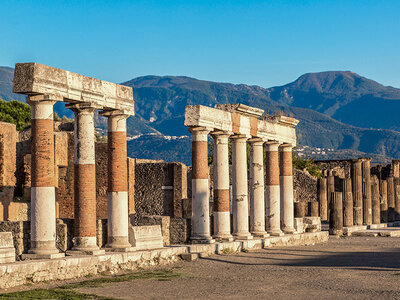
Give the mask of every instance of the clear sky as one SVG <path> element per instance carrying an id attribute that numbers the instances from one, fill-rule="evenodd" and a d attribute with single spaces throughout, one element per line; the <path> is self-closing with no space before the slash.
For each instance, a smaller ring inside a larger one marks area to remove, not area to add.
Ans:
<path id="1" fill-rule="evenodd" d="M 304 73 L 332 70 L 350 70 L 385 84 L 400 87 L 400 1 L 381 0 L 291 1 L 189 1 L 116 1 L 95 0 L 91 1 L 8 1 L 0 1 L 0 65 L 12 66 L 17 62 L 34 61 L 94 77 L 115 82 L 122 82 L 142 75 L 184 75 L 202 79 L 225 82 L 255 84 L 267 87 L 288 83 Z"/>

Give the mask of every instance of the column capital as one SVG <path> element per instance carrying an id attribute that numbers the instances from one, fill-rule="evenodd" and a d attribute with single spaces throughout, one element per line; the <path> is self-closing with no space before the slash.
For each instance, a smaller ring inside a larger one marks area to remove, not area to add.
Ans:
<path id="1" fill-rule="evenodd" d="M 41 94 L 39 95 L 31 95 L 27 96 L 26 102 L 31 105 L 38 104 L 44 102 L 53 102 L 54 105 L 56 102 L 63 101 L 63 99 L 64 98 L 49 94 Z"/>
<path id="2" fill-rule="evenodd" d="M 245 140 L 246 142 L 249 138 L 248 136 L 241 134 L 235 134 L 231 136 L 232 139 L 238 141 Z"/>
<path id="3" fill-rule="evenodd" d="M 68 104 L 64 107 L 71 109 L 74 113 L 78 113 L 81 114 L 81 113 L 85 114 L 89 114 L 94 113 L 97 109 L 98 111 L 99 107 L 82 103 L 77 103 L 75 104 Z"/>
<path id="4" fill-rule="evenodd" d="M 269 142 L 265 142 L 265 145 L 266 151 L 278 151 L 280 143 L 277 141 L 267 141 Z"/>
<path id="5" fill-rule="evenodd" d="M 211 133 L 210 131 L 210 135 L 214 138 L 225 138 L 223 137 L 229 138 L 232 134 L 233 136 L 233 132 L 227 131 L 212 131 Z"/>
<path id="6" fill-rule="evenodd" d="M 284 143 L 284 144 L 279 145 L 279 148 L 282 150 L 280 151 L 287 152 L 291 152 L 293 148 L 293 145 L 288 143 Z"/>
<path id="7" fill-rule="evenodd" d="M 127 118 L 131 115 L 130 114 L 126 114 L 124 111 L 120 110 L 104 110 L 99 112 L 99 115 L 106 117 L 126 118 Z"/>
<path id="8" fill-rule="evenodd" d="M 263 145 L 264 143 L 264 141 L 260 138 L 252 138 L 248 139 L 248 142 L 254 145 Z"/>

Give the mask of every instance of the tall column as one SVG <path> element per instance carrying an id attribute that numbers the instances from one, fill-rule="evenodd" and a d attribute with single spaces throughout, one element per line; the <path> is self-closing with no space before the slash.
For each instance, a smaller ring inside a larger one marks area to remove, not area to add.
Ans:
<path id="1" fill-rule="evenodd" d="M 372 208 L 372 224 L 380 224 L 380 201 L 379 186 L 379 182 L 377 176 L 373 175 L 371 179 L 371 184 L 372 184 L 371 188 Z"/>
<path id="2" fill-rule="evenodd" d="M 266 166 L 265 197 L 266 219 L 266 225 L 268 233 L 272 236 L 282 236 L 283 234 L 280 227 L 280 197 L 279 174 L 279 165 L 278 152 L 279 142 L 268 142 L 265 144 L 266 156 Z"/>
<path id="3" fill-rule="evenodd" d="M 372 210 L 371 193 L 371 189 L 370 168 L 370 160 L 369 158 L 365 158 L 362 163 L 363 183 L 363 218 L 364 224 L 369 225 L 373 224 L 372 223 Z"/>
<path id="4" fill-rule="evenodd" d="M 339 235 L 339 236 L 343 234 L 343 214 L 342 197 L 342 193 L 340 192 L 333 192 L 331 195 L 331 203 L 329 227 L 329 233 L 332 235 Z"/>
<path id="5" fill-rule="evenodd" d="M 381 222 L 385 222 L 384 223 L 388 222 L 388 211 L 387 192 L 388 190 L 387 185 L 387 181 L 385 180 L 381 180 L 380 183 L 380 194 L 381 200 L 380 204 Z"/>
<path id="6" fill-rule="evenodd" d="M 325 178 L 319 178 L 317 181 L 318 196 L 319 206 L 321 221 L 327 221 L 328 219 L 328 211 L 327 192 L 327 179 Z"/>
<path id="7" fill-rule="evenodd" d="M 230 201 L 229 196 L 230 192 L 229 187 L 229 155 L 228 142 L 230 134 L 223 132 L 214 132 L 212 135 L 214 144 L 213 159 L 213 167 L 214 207 L 213 211 L 214 221 L 214 238 L 218 240 L 227 241 L 232 241 L 233 239 L 231 234 L 230 219 Z"/>
<path id="8" fill-rule="evenodd" d="M 28 102 L 31 107 L 31 133 L 32 137 L 31 150 L 32 155 L 31 160 L 31 245 L 27 258 L 51 258 L 63 256 L 56 247 L 56 206 L 55 183 L 54 160 L 54 149 L 53 106 L 56 101 L 52 101 L 45 96 L 33 96 L 28 98 Z"/>
<path id="9" fill-rule="evenodd" d="M 250 231 L 253 236 L 260 237 L 267 237 L 269 236 L 265 230 L 265 220 L 264 179 L 264 172 L 263 141 L 259 139 L 251 139 L 250 142 L 251 146 L 250 155 Z"/>
<path id="10" fill-rule="evenodd" d="M 294 233 L 294 205 L 293 184 L 292 161 L 292 146 L 288 144 L 283 144 L 285 145 L 281 145 L 280 162 L 280 188 L 281 208 L 281 212 L 282 228 L 285 233 Z"/>
<path id="11" fill-rule="evenodd" d="M 332 193 L 335 192 L 335 179 L 334 172 L 331 170 L 327 170 L 327 204 L 328 202 L 327 209 L 327 216 L 329 221 L 330 215 L 330 211 L 331 207 L 330 203 L 331 201 Z"/>
<path id="12" fill-rule="evenodd" d="M 358 159 L 356 159 L 352 161 L 351 170 L 352 186 L 353 194 L 353 200 L 354 206 L 353 204 L 354 216 L 354 225 L 362 225 L 363 223 L 363 213 L 362 206 L 363 208 L 362 197 L 362 160 Z"/>
<path id="13" fill-rule="evenodd" d="M 353 225 L 353 198 L 352 189 L 351 178 L 346 177 L 343 181 L 343 196 L 342 194 L 343 200 L 343 226 L 348 227 L 354 226 Z"/>
<path id="14" fill-rule="evenodd" d="M 247 138 L 242 136 L 233 136 L 232 158 L 233 170 L 233 234 L 236 239 L 253 239 L 249 231 L 249 225 L 248 194 L 248 187 L 247 164 Z"/>
<path id="15" fill-rule="evenodd" d="M 78 105 L 67 106 L 74 111 L 75 117 L 74 144 L 74 199 L 75 203 L 74 210 L 74 228 L 73 249 L 68 253 L 81 252 L 88 254 L 97 254 L 101 253 L 97 245 L 96 232 L 96 182 L 95 159 L 95 141 L 94 114 L 95 108 L 89 107 L 82 107 Z"/>
<path id="16" fill-rule="evenodd" d="M 395 220 L 395 197 L 394 182 L 394 178 L 393 176 L 389 176 L 388 178 L 387 176 L 387 204 L 388 210 L 387 208 L 388 222 L 396 221 Z"/>
<path id="17" fill-rule="evenodd" d="M 394 177 L 394 186 L 395 204 L 395 210 L 394 215 L 395 213 L 395 219 L 396 221 L 400 220 L 400 180 L 398 177 Z"/>
<path id="18" fill-rule="evenodd" d="M 207 146 L 209 130 L 203 127 L 192 127 L 188 129 L 192 135 L 192 235 L 191 239 L 193 243 L 212 243 L 216 241 L 210 237 L 210 232 L 209 198 L 209 180 L 208 157 L 208 150 Z"/>
<path id="19" fill-rule="evenodd" d="M 128 191 L 127 155 L 126 122 L 127 116 L 117 111 L 102 113 L 108 117 L 108 131 L 107 135 L 108 143 L 108 242 L 106 247 L 118 251 L 128 251 L 131 247 L 129 240 Z"/>

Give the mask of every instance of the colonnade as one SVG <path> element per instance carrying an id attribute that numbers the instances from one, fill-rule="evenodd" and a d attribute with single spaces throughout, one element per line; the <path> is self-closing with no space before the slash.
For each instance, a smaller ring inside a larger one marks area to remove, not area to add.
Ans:
<path id="1" fill-rule="evenodd" d="M 37 96 L 28 96 L 28 102 L 31 107 L 32 129 L 32 177 L 31 200 L 31 247 L 28 253 L 42 257 L 53 257 L 60 254 L 56 246 L 56 202 L 54 160 L 53 105 L 59 100 L 48 95 L 41 95 Z M 73 247 L 71 253 L 99 254 L 105 251 L 97 247 L 96 232 L 96 186 L 94 113 L 99 107 L 83 103 L 66 105 L 75 113 L 74 142 L 74 193 L 75 207 Z M 115 251 L 127 251 L 130 247 L 128 236 L 128 206 L 127 163 L 126 122 L 127 115 L 118 110 L 105 110 L 102 114 L 108 118 L 108 242 L 106 247 Z"/>
<path id="2" fill-rule="evenodd" d="M 253 138 L 227 131 L 214 130 L 206 127 L 189 127 L 192 137 L 192 242 L 211 243 L 216 240 L 229 241 L 234 239 L 246 240 L 258 237 L 277 236 L 294 233 L 294 210 L 293 187 L 292 158 L 292 144 L 285 143 L 253 137 Z M 210 235 L 209 192 L 209 176 L 207 143 L 209 133 L 213 139 L 213 159 L 214 205 L 213 209 L 214 225 L 214 236 Z M 228 143 L 230 138 L 232 142 L 232 194 L 233 231 L 231 232 L 230 216 L 229 163 Z M 248 167 L 247 150 L 247 143 L 250 143 L 250 163 Z M 266 154 L 266 164 L 264 164 L 264 150 Z M 247 177 L 249 169 L 250 178 Z M 248 193 L 250 183 L 250 196 Z"/>

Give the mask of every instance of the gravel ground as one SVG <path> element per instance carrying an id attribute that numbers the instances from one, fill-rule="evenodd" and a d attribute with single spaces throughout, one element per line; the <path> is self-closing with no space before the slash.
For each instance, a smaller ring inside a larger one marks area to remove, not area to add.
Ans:
<path id="1" fill-rule="evenodd" d="M 83 292 L 89 292 L 94 294 L 122 299 L 257 299 L 372 299 L 400 299 L 400 238 L 390 238 L 378 237 L 374 238 L 356 237 L 332 239 L 327 243 L 310 246 L 266 249 L 253 252 L 228 255 L 215 255 L 199 259 L 193 262 L 182 262 L 174 265 L 178 271 L 187 275 L 167 281 L 144 280 L 137 280 L 130 282 L 111 283 L 101 287 L 80 289 Z"/>

